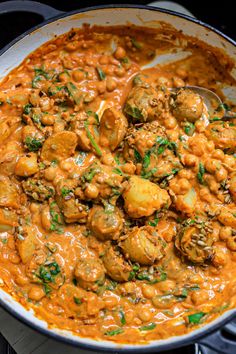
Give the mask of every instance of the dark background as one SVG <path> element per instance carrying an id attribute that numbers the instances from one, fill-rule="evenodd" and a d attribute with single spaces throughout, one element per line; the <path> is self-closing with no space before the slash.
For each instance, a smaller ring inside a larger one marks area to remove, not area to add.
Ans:
<path id="1" fill-rule="evenodd" d="M 190 10 L 196 17 L 209 24 L 217 28 L 232 38 L 236 40 L 236 28 L 235 24 L 236 20 L 235 12 L 236 4 L 236 0 L 227 0 L 221 1 L 217 0 L 213 1 L 205 0 L 175 0 L 180 4 L 181 4 Z M 0 15 L 0 48 L 19 35 L 28 29 L 41 22 L 43 20 L 40 16 L 27 13 L 12 13 L 8 14 Z M 40 0 L 42 2 L 64 11 L 69 11 L 84 7 L 105 4 L 123 4 L 127 3 L 134 4 L 146 4 L 151 1 L 134 0 L 116 1 L 93 0 L 89 1 L 71 0 L 66 0 L 62 1 L 58 0 Z"/>

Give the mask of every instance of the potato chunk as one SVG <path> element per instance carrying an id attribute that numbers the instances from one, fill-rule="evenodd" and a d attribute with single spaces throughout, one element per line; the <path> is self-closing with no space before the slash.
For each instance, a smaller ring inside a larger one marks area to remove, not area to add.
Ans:
<path id="1" fill-rule="evenodd" d="M 7 177 L 3 176 L 0 176 L 0 206 L 4 207 L 8 207 L 17 208 L 19 205 L 19 196 L 16 185 Z"/>
<path id="2" fill-rule="evenodd" d="M 34 153 L 30 153 L 26 155 L 19 158 L 15 167 L 15 173 L 17 176 L 26 177 L 33 175 L 38 171 L 37 155 Z"/>
<path id="3" fill-rule="evenodd" d="M 112 279 L 119 282 L 123 282 L 128 281 L 132 268 L 129 263 L 125 261 L 123 257 L 119 252 L 114 250 L 114 248 L 110 246 L 111 247 L 108 247 L 104 255 L 103 260 L 104 265 L 106 269 L 107 273 L 110 277 Z"/>
<path id="4" fill-rule="evenodd" d="M 76 266 L 75 271 L 75 277 L 78 282 L 79 286 L 87 290 L 97 291 L 98 286 L 103 284 L 105 280 L 105 273 L 104 268 L 102 263 L 99 259 L 93 258 L 89 258 L 91 259 L 85 258 L 87 259 L 83 259 L 79 260 Z"/>
<path id="5" fill-rule="evenodd" d="M 156 211 L 161 209 L 162 207 L 170 205 L 170 198 L 167 192 L 155 184 L 149 181 L 137 176 L 131 176 L 128 182 L 128 184 L 124 192 L 123 191 L 124 205 L 125 209 L 129 216 L 133 218 L 139 218 L 152 215 Z"/>
<path id="6" fill-rule="evenodd" d="M 0 209 L 0 232 L 7 232 L 12 230 L 13 228 L 13 227 L 17 226 L 17 215 L 15 214 L 16 213 L 7 209 L 1 208 Z"/>
<path id="7" fill-rule="evenodd" d="M 131 232 L 127 234 L 127 238 L 120 243 L 121 248 L 126 257 L 130 259 L 131 261 L 136 262 L 142 265 L 152 265 L 156 261 L 160 260 L 164 255 L 164 247 L 165 242 L 161 237 L 157 236 L 156 231 L 154 235 L 153 227 L 149 227 L 134 228 Z"/>
<path id="8" fill-rule="evenodd" d="M 36 238 L 37 233 L 37 229 L 31 225 L 32 226 L 30 226 L 25 225 L 21 233 L 18 233 L 18 236 L 16 240 L 16 246 L 18 250 L 20 256 L 24 264 L 30 261 L 33 256 L 36 247 L 37 241 L 37 236 Z"/>
<path id="9" fill-rule="evenodd" d="M 104 111 L 104 112 L 101 118 L 100 123 L 100 145 L 108 147 L 113 151 L 117 148 L 123 139 L 125 135 L 128 125 L 127 119 L 126 118 L 121 111 L 118 110 L 114 108 L 109 108 Z"/>
<path id="10" fill-rule="evenodd" d="M 175 117 L 180 121 L 187 120 L 191 122 L 194 122 L 200 118 L 201 118 L 203 111 L 204 106 L 202 97 L 198 94 L 188 89 L 180 89 L 174 97 L 174 102 L 172 105 L 172 111 Z"/>
<path id="11" fill-rule="evenodd" d="M 90 211 L 89 217 L 88 220 L 88 225 L 93 234 L 100 240 L 103 241 L 111 239 L 117 239 L 119 236 L 122 229 L 123 223 L 121 213 L 118 208 L 114 208 L 114 211 L 106 212 L 104 208 L 100 206 L 94 206 Z"/>
<path id="12" fill-rule="evenodd" d="M 74 154 L 76 146 L 77 146 L 77 137 L 75 133 L 70 131 L 62 131 L 53 135 L 47 139 L 43 145 L 41 153 L 41 157 L 42 161 L 46 162 L 50 162 L 54 160 L 60 161 L 65 159 L 68 158 Z"/>

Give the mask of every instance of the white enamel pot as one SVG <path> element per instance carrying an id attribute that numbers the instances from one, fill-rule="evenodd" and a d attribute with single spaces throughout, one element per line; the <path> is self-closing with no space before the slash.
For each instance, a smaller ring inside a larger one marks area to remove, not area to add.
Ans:
<path id="1" fill-rule="evenodd" d="M 41 15 L 45 20 L 42 24 L 23 34 L 0 51 L 0 80 L 8 74 L 12 69 L 20 64 L 27 55 L 55 36 L 68 32 L 72 27 L 76 28 L 81 27 L 84 22 L 93 25 L 124 25 L 132 23 L 138 26 L 155 27 L 158 20 L 169 23 L 185 34 L 201 39 L 210 45 L 224 50 L 236 63 L 236 43 L 231 39 L 226 36 L 215 29 L 191 17 L 173 12 L 154 7 L 125 5 L 99 6 L 66 13 L 56 10 L 49 6 L 30 1 L 17 1 L 8 1 L 4 3 L 0 3 L 0 13 L 19 11 L 23 11 L 34 12 Z M 136 353 L 160 352 L 187 345 L 191 343 L 201 343 L 209 347 L 212 346 L 220 352 L 229 354 L 236 353 L 236 345 L 232 342 L 222 337 L 220 331 L 217 331 L 220 327 L 233 319 L 236 314 L 236 310 L 231 310 L 226 312 L 215 320 L 201 328 L 193 331 L 189 334 L 151 342 L 144 345 L 128 345 L 124 344 L 120 345 L 107 341 L 97 341 L 86 338 L 82 338 L 64 330 L 54 329 L 50 329 L 45 322 L 35 317 L 33 311 L 28 311 L 24 308 L 9 295 L 0 288 L 0 305 L 18 319 L 40 332 L 63 342 L 71 344 L 81 349 L 84 354 L 92 351 L 101 352 L 114 352 L 119 353 L 123 352 Z"/>

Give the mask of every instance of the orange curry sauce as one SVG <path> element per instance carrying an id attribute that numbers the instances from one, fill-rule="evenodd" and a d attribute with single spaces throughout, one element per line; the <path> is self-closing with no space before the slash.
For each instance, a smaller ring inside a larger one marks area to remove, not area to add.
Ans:
<path id="1" fill-rule="evenodd" d="M 80 336 L 114 341 L 120 343 L 140 343 L 187 333 L 213 320 L 224 311 L 236 306 L 236 119 L 222 120 L 224 107 L 217 107 L 214 115 L 210 117 L 202 98 L 183 86 L 196 85 L 214 90 L 227 103 L 220 90 L 222 84 L 235 85 L 229 74 L 232 64 L 223 55 L 193 39 L 186 41 L 183 36 L 130 27 L 87 28 L 74 30 L 47 43 L 33 53 L 0 84 L 0 286 L 24 306 L 33 309 L 38 317 L 45 320 L 50 326 L 69 330 Z M 156 57 L 184 46 L 189 53 L 187 58 L 169 64 L 147 67 Z"/>

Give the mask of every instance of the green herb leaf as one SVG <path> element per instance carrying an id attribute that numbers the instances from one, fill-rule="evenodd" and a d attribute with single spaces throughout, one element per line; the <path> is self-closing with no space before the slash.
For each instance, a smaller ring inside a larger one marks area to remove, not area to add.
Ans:
<path id="1" fill-rule="evenodd" d="M 143 159 L 143 167 L 144 169 L 148 168 L 148 167 L 150 163 L 150 160 L 151 152 L 149 149 L 145 155 Z"/>
<path id="2" fill-rule="evenodd" d="M 137 49 L 141 49 L 143 45 L 139 42 L 133 37 L 132 36 L 131 41 L 132 45 Z"/>
<path id="3" fill-rule="evenodd" d="M 194 124 L 190 122 L 186 122 L 184 125 L 184 129 L 185 133 L 189 136 L 192 136 L 194 132 L 195 128 Z"/>
<path id="4" fill-rule="evenodd" d="M 114 336 L 122 333 L 125 331 L 121 328 L 118 328 L 118 329 L 105 332 L 104 334 L 107 336 Z"/>
<path id="5" fill-rule="evenodd" d="M 99 147 L 91 133 L 88 127 L 88 121 L 85 121 L 84 124 L 85 129 L 87 136 L 89 139 L 97 154 L 97 155 L 101 157 L 102 155 L 102 153 Z"/>
<path id="6" fill-rule="evenodd" d="M 32 152 L 32 151 L 35 152 L 39 150 L 42 146 L 42 139 L 38 139 L 28 136 L 27 136 L 25 140 L 25 145 L 27 146 L 28 150 Z"/>
<path id="7" fill-rule="evenodd" d="M 23 113 L 27 115 L 29 115 L 31 112 L 31 108 L 33 107 L 32 104 L 29 103 L 27 104 L 23 107 Z"/>
<path id="8" fill-rule="evenodd" d="M 99 117 L 97 113 L 93 111 L 88 111 L 85 113 L 89 116 L 93 116 L 96 120 L 96 121 L 99 125 Z"/>
<path id="9" fill-rule="evenodd" d="M 203 178 L 205 171 L 204 165 L 200 162 L 199 165 L 198 173 L 197 174 L 197 178 L 200 184 L 204 184 L 204 180 Z"/>
<path id="10" fill-rule="evenodd" d="M 78 305 L 81 305 L 82 304 L 82 300 L 79 298 L 74 296 L 74 298 L 73 298 L 75 303 Z"/>
<path id="11" fill-rule="evenodd" d="M 100 80 L 105 80 L 106 76 L 102 69 L 98 67 L 96 67 L 97 72 L 99 76 Z"/>
<path id="12" fill-rule="evenodd" d="M 111 171 L 121 176 L 125 175 L 124 174 L 121 170 L 122 169 L 116 168 L 115 168 Z"/>
<path id="13" fill-rule="evenodd" d="M 61 192 L 62 197 L 65 197 L 71 193 L 73 193 L 73 191 L 72 190 L 65 187 L 62 187 Z"/>
<path id="14" fill-rule="evenodd" d="M 199 312 L 199 313 L 192 314 L 186 317 L 188 317 L 188 322 L 191 324 L 199 324 L 203 318 L 203 317 L 207 314 L 203 312 Z"/>
<path id="15" fill-rule="evenodd" d="M 125 315 L 123 311 L 121 309 L 119 312 L 120 317 L 120 321 L 122 325 L 125 325 L 126 323 Z"/>
<path id="16" fill-rule="evenodd" d="M 143 116 L 141 111 L 135 106 L 132 106 L 129 104 L 127 102 L 124 109 L 125 113 L 134 118 L 137 120 L 139 120 L 143 119 Z"/>
<path id="17" fill-rule="evenodd" d="M 139 328 L 140 331 L 147 331 L 152 330 L 156 328 L 156 324 L 155 323 L 151 323 L 147 325 L 145 325 Z"/>
<path id="18" fill-rule="evenodd" d="M 142 162 L 142 158 L 140 153 L 135 149 L 134 150 L 134 156 L 137 163 L 138 163 Z"/>
<path id="19" fill-rule="evenodd" d="M 80 104 L 83 97 L 79 92 L 77 88 L 72 82 L 68 82 L 66 85 L 68 91 L 70 95 L 73 99 L 77 106 L 78 105 Z"/>
<path id="20" fill-rule="evenodd" d="M 159 218 L 157 217 L 153 220 L 148 222 L 150 223 L 147 223 L 151 226 L 155 227 L 155 225 L 156 227 L 159 221 Z"/>

